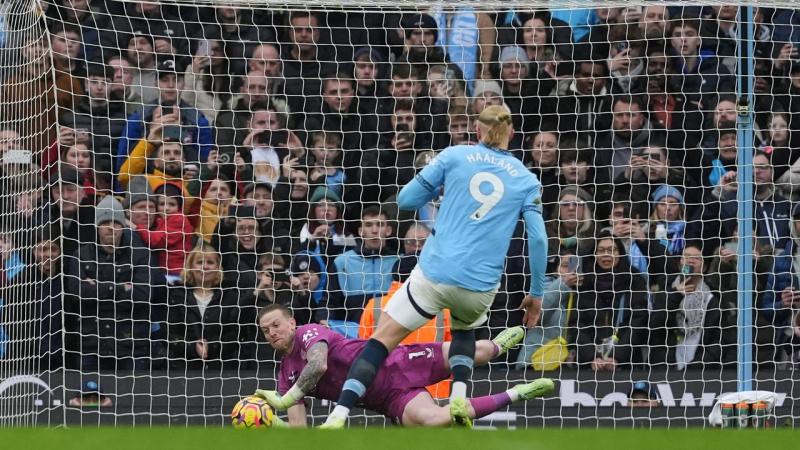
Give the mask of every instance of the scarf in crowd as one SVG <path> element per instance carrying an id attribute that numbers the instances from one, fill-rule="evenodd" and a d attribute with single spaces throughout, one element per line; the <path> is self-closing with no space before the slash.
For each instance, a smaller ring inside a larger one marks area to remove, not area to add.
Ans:
<path id="1" fill-rule="evenodd" d="M 638 246 L 635 241 L 631 240 L 630 239 L 629 244 L 628 253 L 630 265 L 640 273 L 647 278 L 648 270 L 648 258 L 641 250 Z"/>
<path id="2" fill-rule="evenodd" d="M 677 324 L 679 331 L 683 335 L 683 339 L 677 344 L 675 355 L 677 366 L 679 370 L 683 370 L 687 365 L 693 361 L 702 339 L 704 322 L 708 304 L 713 297 L 709 287 L 702 281 L 695 291 L 685 295 L 680 305 L 680 308 L 677 313 Z M 677 277 L 671 286 L 676 287 L 681 281 L 681 277 Z"/>
<path id="3" fill-rule="evenodd" d="M 667 239 L 660 239 L 660 243 L 665 247 L 666 247 L 670 255 L 680 255 L 685 247 L 684 231 L 685 229 L 685 221 L 680 220 L 678 221 L 660 222 L 666 226 L 667 232 Z"/>
<path id="4" fill-rule="evenodd" d="M 645 63 L 640 63 L 628 71 L 628 74 L 623 74 L 619 71 L 613 71 L 612 75 L 614 79 L 622 89 L 625 93 L 630 92 L 634 79 L 643 73 L 645 68 Z"/>

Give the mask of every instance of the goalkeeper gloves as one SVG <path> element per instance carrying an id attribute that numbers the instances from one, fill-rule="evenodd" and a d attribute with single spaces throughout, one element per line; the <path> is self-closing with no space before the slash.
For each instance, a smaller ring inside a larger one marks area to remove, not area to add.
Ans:
<path id="1" fill-rule="evenodd" d="M 293 386 L 286 394 L 282 396 L 277 392 L 273 390 L 265 390 L 257 389 L 254 394 L 254 396 L 264 399 L 274 410 L 284 410 L 294 405 L 304 398 L 305 394 L 297 386 Z"/>

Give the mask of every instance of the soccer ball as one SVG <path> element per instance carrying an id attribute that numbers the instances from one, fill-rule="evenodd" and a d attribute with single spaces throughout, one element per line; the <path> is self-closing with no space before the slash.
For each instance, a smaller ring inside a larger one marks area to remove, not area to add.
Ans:
<path id="1" fill-rule="evenodd" d="M 235 428 L 240 429 L 267 428 L 272 426 L 274 415 L 273 410 L 265 400 L 254 396 L 242 398 L 235 406 L 232 411 L 231 416 L 232 423 Z"/>

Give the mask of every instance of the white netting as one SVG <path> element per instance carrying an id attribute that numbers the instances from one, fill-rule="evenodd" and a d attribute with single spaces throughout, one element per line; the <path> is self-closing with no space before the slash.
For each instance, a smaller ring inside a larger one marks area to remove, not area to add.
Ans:
<path id="1" fill-rule="evenodd" d="M 412 1 L 326 2 L 139 2 L 104 0 L 49 0 L 6 3 L 0 8 L 0 218 L 0 422 L 222 424 L 238 397 L 275 384 L 280 361 L 255 324 L 257 309 L 274 302 L 292 306 L 298 323 L 321 322 L 347 335 L 365 335 L 376 312 L 366 301 L 395 289 L 438 220 L 436 201 L 415 212 L 398 211 L 395 194 L 444 147 L 475 141 L 474 117 L 489 104 L 506 104 L 517 131 L 509 149 L 541 179 L 549 242 L 543 322 L 510 357 L 475 372 L 475 390 L 481 395 L 542 374 L 542 343 L 563 338 L 566 361 L 543 367 L 560 382 L 556 397 L 528 402 L 491 417 L 493 425 L 700 425 L 718 394 L 737 389 L 736 159 L 737 155 L 737 6 L 747 2 L 471 2 L 424 5 Z M 800 354 L 800 327 L 793 292 L 799 289 L 795 218 L 800 100 L 800 14 L 787 2 L 766 2 L 754 14 L 754 62 L 756 266 L 743 275 L 754 278 L 754 389 L 778 391 L 777 415 L 796 420 L 792 379 Z M 523 321 L 519 306 L 530 284 L 526 242 L 521 224 L 510 245 L 505 272 L 487 324 L 478 330 L 485 339 Z M 314 402 L 310 412 L 315 424 L 328 412 L 328 403 Z M 628 409 L 631 395 L 648 407 Z M 451 261 L 454 271 L 473 261 Z M 386 423 L 367 413 L 356 418 Z"/>

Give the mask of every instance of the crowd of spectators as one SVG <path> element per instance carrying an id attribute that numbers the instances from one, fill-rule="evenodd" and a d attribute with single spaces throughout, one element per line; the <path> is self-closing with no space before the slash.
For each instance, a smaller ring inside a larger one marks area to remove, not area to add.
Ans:
<path id="1" fill-rule="evenodd" d="M 40 1 L 43 15 L 34 33 L 16 29 L 13 13 L 0 22 L 0 52 L 11 64 L 0 72 L 0 190 L 0 359 L 38 353 L 42 367 L 112 370 L 246 368 L 274 358 L 254 322 L 258 308 L 276 302 L 291 306 L 298 324 L 318 322 L 356 338 L 365 308 L 372 328 L 383 297 L 397 288 L 435 227 L 438 199 L 415 212 L 397 211 L 397 191 L 447 146 L 475 142 L 472 119 L 488 105 L 505 105 L 512 112 L 516 131 L 510 150 L 540 178 L 549 241 L 548 280 L 542 326 L 528 331 L 524 346 L 510 357 L 523 368 L 542 345 L 560 336 L 567 343 L 566 363 L 598 371 L 666 364 L 679 368 L 726 368 L 736 361 L 737 265 L 737 154 L 754 152 L 755 358 L 760 365 L 800 363 L 800 188 L 800 132 L 800 15 L 789 9 L 755 8 L 755 147 L 741 149 L 736 138 L 736 6 L 665 6 L 654 1 L 646 7 L 478 12 L 467 6 L 418 12 L 368 12 L 334 8 L 326 13 L 98 0 Z M 519 226 L 509 249 L 506 270 L 484 336 L 522 323 L 519 306 L 529 283 L 523 226 Z"/>

